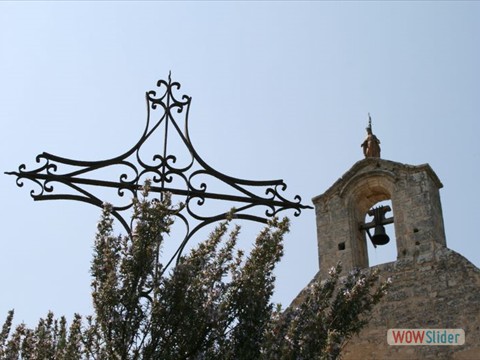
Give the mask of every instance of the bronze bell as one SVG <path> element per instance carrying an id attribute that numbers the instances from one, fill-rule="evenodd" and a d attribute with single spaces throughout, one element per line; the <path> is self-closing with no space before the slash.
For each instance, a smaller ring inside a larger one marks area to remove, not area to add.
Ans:
<path id="1" fill-rule="evenodd" d="M 375 226 L 374 234 L 371 238 L 372 243 L 376 246 L 380 245 L 384 245 L 388 243 L 390 239 L 389 238 L 385 231 L 385 227 L 383 225 L 379 224 Z"/>
<path id="2" fill-rule="evenodd" d="M 391 210 L 390 206 L 386 205 L 384 206 L 380 206 L 376 208 L 371 209 L 368 213 L 368 215 L 375 217 L 371 222 L 360 225 L 360 230 L 364 230 L 372 242 L 375 248 L 379 245 L 384 245 L 388 243 L 390 239 L 388 235 L 386 234 L 384 225 L 388 224 L 393 223 L 393 217 L 385 218 L 385 213 Z M 374 228 L 374 234 L 375 235 L 371 236 L 369 229 Z"/>

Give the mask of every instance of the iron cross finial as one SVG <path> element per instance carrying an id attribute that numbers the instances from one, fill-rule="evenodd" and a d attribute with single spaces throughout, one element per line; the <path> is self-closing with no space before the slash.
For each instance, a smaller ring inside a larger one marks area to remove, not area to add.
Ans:
<path id="1" fill-rule="evenodd" d="M 125 202 L 125 194 L 129 194 L 131 199 L 136 197 L 146 179 L 151 179 L 150 193 L 162 196 L 166 191 L 181 199 L 185 206 L 175 215 L 186 228 L 186 234 L 178 249 L 170 261 L 175 257 L 179 258 L 184 246 L 197 231 L 207 225 L 231 216 L 235 218 L 265 223 L 280 212 L 290 209 L 295 211 L 294 215 L 298 216 L 302 210 L 313 207 L 301 204 L 301 199 L 297 194 L 292 201 L 287 199 L 281 194 L 287 187 L 283 180 L 256 181 L 235 178 L 224 174 L 212 168 L 200 156 L 192 144 L 188 130 L 188 117 L 191 97 L 184 95 L 180 97 L 176 93 L 180 88 L 180 83 L 171 81 L 171 71 L 167 81 L 161 79 L 157 83 L 158 89 L 146 92 L 147 108 L 147 117 L 145 130 L 136 144 L 124 153 L 111 159 L 96 161 L 81 161 L 59 157 L 45 152 L 37 156 L 36 161 L 43 164 L 33 170 L 26 170 L 24 163 L 15 171 L 6 173 L 17 177 L 16 184 L 22 188 L 25 179 L 31 181 L 38 187 L 30 192 L 34 200 L 75 200 L 87 203 L 103 208 L 104 202 L 96 190 L 101 189 L 115 189 L 122 204 L 112 204 L 111 213 L 123 226 L 130 236 L 132 228 L 123 215 L 133 207 L 133 200 Z M 197 211 L 197 207 L 202 206 L 209 200 L 221 200 L 229 204 L 223 210 L 206 215 Z M 146 150 L 140 151 L 148 141 L 158 145 L 157 136 L 163 137 L 163 147 L 161 154 L 152 154 L 148 159 L 145 155 Z M 171 153 L 167 145 L 169 133 L 184 145 L 183 158 Z M 208 180 L 225 184 L 229 191 L 224 193 L 217 192 L 207 184 Z M 123 168 L 117 179 L 106 179 L 104 169 Z M 259 207 L 266 208 L 263 217 L 250 210 Z M 55 193 L 55 188 L 58 184 L 65 192 Z M 174 115 L 182 118 L 183 126 L 179 125 Z"/>

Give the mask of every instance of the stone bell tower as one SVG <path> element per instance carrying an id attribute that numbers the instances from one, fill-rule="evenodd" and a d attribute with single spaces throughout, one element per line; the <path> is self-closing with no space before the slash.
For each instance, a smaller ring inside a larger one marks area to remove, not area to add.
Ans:
<path id="1" fill-rule="evenodd" d="M 436 359 L 467 360 L 480 358 L 480 270 L 461 255 L 447 247 L 439 191 L 442 186 L 440 180 L 428 164 L 414 166 L 386 160 L 380 158 L 380 140 L 373 134 L 370 121 L 367 131 L 367 136 L 362 145 L 365 159 L 359 161 L 327 190 L 313 199 L 316 212 L 320 270 L 312 281 L 322 281 L 328 277 L 328 270 L 340 260 L 345 273 L 354 268 L 369 268 L 367 249 L 367 240 L 380 246 L 388 239 L 382 227 L 393 222 L 397 252 L 396 261 L 374 266 L 384 278 L 393 279 L 388 293 L 369 315 L 369 323 L 359 334 L 351 339 L 342 351 L 344 360 L 370 359 L 374 360 L 387 359 L 409 360 L 414 359 Z M 461 329 L 465 335 L 465 343 L 452 346 L 404 346 L 387 343 L 388 329 Z M 389 199 L 393 215 L 384 204 L 376 207 L 378 203 Z M 302 301 L 302 291 L 292 304 L 296 306 Z M 376 215 L 373 220 L 366 223 L 366 213 Z M 366 234 L 375 227 L 374 236 Z"/>
<path id="2" fill-rule="evenodd" d="M 367 212 L 377 203 L 384 200 L 391 200 L 394 217 L 393 221 L 397 246 L 397 259 L 405 257 L 427 257 L 432 254 L 436 246 L 446 246 L 442 212 L 439 191 L 442 186 L 441 182 L 428 164 L 413 166 L 376 158 L 367 158 L 358 162 L 325 192 L 313 199 L 316 211 L 320 274 L 328 274 L 328 269 L 341 260 L 344 268 L 347 272 L 355 267 L 368 268 L 367 239 L 366 231 L 362 229 Z"/>
<path id="3" fill-rule="evenodd" d="M 367 246 L 368 237 L 365 228 L 365 218 L 368 211 L 380 201 L 391 200 L 397 251 L 397 259 L 408 257 L 428 257 L 432 255 L 436 247 L 446 245 L 439 190 L 443 184 L 428 164 L 414 166 L 381 159 L 379 141 L 372 132 L 371 122 L 367 128 L 367 137 L 362 145 L 366 158 L 358 162 L 327 190 L 322 194 L 312 199 L 316 209 L 318 247 L 321 278 L 327 274 L 329 269 L 340 260 L 346 272 L 354 268 L 369 268 Z"/>

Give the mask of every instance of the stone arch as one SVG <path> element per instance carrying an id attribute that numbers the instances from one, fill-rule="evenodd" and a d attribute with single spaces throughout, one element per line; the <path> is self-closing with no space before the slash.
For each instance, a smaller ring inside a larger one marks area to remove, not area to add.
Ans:
<path id="1" fill-rule="evenodd" d="M 350 179 L 341 190 L 341 195 L 345 200 L 345 207 L 349 209 L 352 227 L 351 231 L 353 235 L 352 242 L 352 246 L 356 248 L 354 252 L 358 255 L 353 258 L 353 267 L 365 268 L 369 267 L 368 250 L 367 241 L 369 241 L 365 232 L 359 228 L 364 223 L 367 212 L 376 204 L 382 201 L 389 200 L 392 202 L 392 210 L 395 214 L 396 203 L 394 198 L 396 178 L 392 172 L 378 169 L 370 172 L 361 176 L 356 176 Z M 397 256 L 400 248 L 396 242 Z"/>

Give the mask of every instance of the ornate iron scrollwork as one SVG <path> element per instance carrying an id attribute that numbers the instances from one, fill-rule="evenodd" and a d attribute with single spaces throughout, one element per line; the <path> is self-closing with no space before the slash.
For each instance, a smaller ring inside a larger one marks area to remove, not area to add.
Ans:
<path id="1" fill-rule="evenodd" d="M 17 186 L 22 187 L 26 178 L 39 186 L 37 190 L 31 190 L 30 194 L 34 200 L 75 200 L 103 207 L 105 202 L 85 187 L 91 186 L 116 189 L 118 197 L 125 198 L 128 192 L 133 199 L 142 188 L 143 180 L 150 178 L 151 182 L 150 192 L 161 194 L 167 192 L 183 197 L 185 206 L 176 216 L 186 225 L 186 235 L 172 259 L 181 253 L 185 245 L 198 230 L 211 223 L 224 219 L 232 212 L 230 206 L 226 211 L 213 215 L 205 216 L 196 211 L 194 206 L 203 206 L 207 199 L 216 199 L 241 205 L 233 210 L 234 218 L 266 223 L 268 218 L 274 216 L 284 210 L 293 209 L 297 217 L 303 209 L 312 207 L 301 204 L 301 198 L 297 195 L 292 202 L 281 195 L 287 187 L 283 180 L 259 181 L 245 180 L 228 176 L 210 167 L 198 154 L 192 144 L 189 133 L 188 119 L 191 97 L 184 95 L 179 99 L 174 93 L 182 86 L 177 82 L 172 82 L 169 74 L 168 81 L 160 80 L 156 83 L 159 89 L 146 92 L 147 110 L 147 118 L 145 130 L 137 143 L 123 154 L 108 160 L 96 161 L 81 161 L 64 158 L 44 152 L 36 157 L 36 162 L 44 164 L 33 170 L 26 170 L 25 163 L 19 166 L 18 171 L 5 173 L 17 176 Z M 160 131 L 163 125 L 163 154 L 154 154 L 150 160 L 146 160 L 142 153 L 147 141 Z M 182 166 L 177 156 L 169 153 L 168 142 L 171 131 L 177 137 L 177 141 L 185 147 L 187 155 L 186 162 Z M 131 226 L 122 215 L 134 205 L 130 201 L 123 205 L 112 204 L 112 214 L 123 226 L 130 236 Z M 210 192 L 206 182 L 202 181 L 196 186 L 197 179 L 204 177 L 214 179 L 226 185 L 231 192 L 225 193 Z M 93 174 L 114 166 L 123 168 L 117 181 L 97 179 Z M 54 193 L 54 184 L 63 184 L 74 193 Z M 267 207 L 263 216 L 253 214 L 248 211 L 259 206 Z M 184 126 L 183 132 L 174 115 L 183 116 Z M 61 165 L 70 170 L 60 174 Z M 153 115 L 159 113 L 157 120 L 152 121 Z"/>

